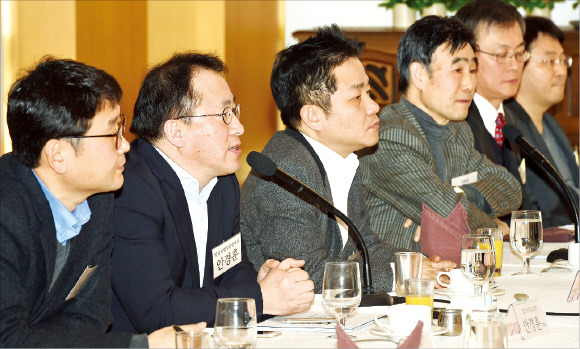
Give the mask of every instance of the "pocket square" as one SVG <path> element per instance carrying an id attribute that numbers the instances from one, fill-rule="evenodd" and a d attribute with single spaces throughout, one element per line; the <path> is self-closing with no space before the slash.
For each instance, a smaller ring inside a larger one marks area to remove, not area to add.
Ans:
<path id="1" fill-rule="evenodd" d="M 459 202 L 455 207 L 448 217 L 444 218 L 432 210 L 426 204 L 422 204 L 421 231 L 420 251 L 428 255 L 437 254 L 443 259 L 452 261 L 459 265 L 461 257 L 461 242 L 463 234 L 469 234 L 470 230 L 467 221 L 467 215 L 464 206 Z"/>

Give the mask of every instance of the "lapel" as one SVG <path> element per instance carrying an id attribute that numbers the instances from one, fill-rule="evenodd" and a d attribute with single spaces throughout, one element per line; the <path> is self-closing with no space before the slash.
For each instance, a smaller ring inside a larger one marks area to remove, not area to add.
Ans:
<path id="1" fill-rule="evenodd" d="M 212 248 L 220 244 L 225 240 L 224 233 L 224 222 L 221 213 L 223 207 L 223 200 L 221 183 L 222 179 L 218 176 L 218 181 L 213 189 L 211 194 L 208 199 L 207 205 L 208 217 L 208 232 L 206 248 L 206 254 L 203 284 L 215 285 L 219 278 L 214 280 L 213 275 L 213 265 Z"/>
<path id="2" fill-rule="evenodd" d="M 489 133 L 485 127 L 480 113 L 475 103 L 472 102 L 469 109 L 466 121 L 467 121 L 472 131 L 474 137 L 475 149 L 487 156 L 490 160 L 496 164 L 503 165 L 502 154 L 502 150 L 491 135 Z M 505 114 L 505 107 L 504 112 Z"/>
<path id="3" fill-rule="evenodd" d="M 199 283 L 199 269 L 197 260 L 197 251 L 193 231 L 192 224 L 184 191 L 179 179 L 171 167 L 167 162 L 150 143 L 140 139 L 136 139 L 132 144 L 134 151 L 140 154 L 155 177 L 157 177 L 161 192 L 164 197 L 169 209 L 173 222 L 173 226 L 177 234 L 177 238 L 185 256 L 190 274 L 195 285 Z"/>

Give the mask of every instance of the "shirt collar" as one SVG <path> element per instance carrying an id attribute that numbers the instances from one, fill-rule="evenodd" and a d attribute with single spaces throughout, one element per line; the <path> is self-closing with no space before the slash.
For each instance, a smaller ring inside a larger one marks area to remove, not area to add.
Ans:
<path id="1" fill-rule="evenodd" d="M 171 159 L 162 151 L 158 147 L 153 146 L 159 153 L 167 162 L 174 171 L 179 179 L 183 188 L 187 192 L 193 196 L 191 198 L 196 204 L 206 203 L 213 189 L 217 183 L 217 177 L 212 178 L 204 187 L 200 193 L 199 188 L 199 181 L 188 172 Z"/>
<path id="2" fill-rule="evenodd" d="M 312 138 L 302 133 L 307 141 L 309 142 L 320 159 L 324 167 L 328 174 L 332 173 L 333 174 L 341 173 L 346 178 L 354 176 L 359 165 L 359 161 L 357 155 L 353 153 L 350 154 L 345 158 L 323 144 Z"/>
<path id="3" fill-rule="evenodd" d="M 89 221 L 91 215 L 91 211 L 87 201 L 86 200 L 79 204 L 71 213 L 66 207 L 48 188 L 35 172 L 33 169 L 32 171 L 40 185 L 45 196 L 50 206 L 55 226 L 57 240 L 64 246 L 66 246 L 66 242 L 79 234 L 82 226 Z"/>
<path id="4" fill-rule="evenodd" d="M 500 104 L 499 108 L 496 109 L 490 102 L 483 97 L 477 93 L 475 93 L 473 100 L 477 107 L 481 116 L 486 129 L 491 135 L 495 135 L 496 121 L 498 114 L 501 113 L 505 115 L 503 105 L 503 103 Z"/>

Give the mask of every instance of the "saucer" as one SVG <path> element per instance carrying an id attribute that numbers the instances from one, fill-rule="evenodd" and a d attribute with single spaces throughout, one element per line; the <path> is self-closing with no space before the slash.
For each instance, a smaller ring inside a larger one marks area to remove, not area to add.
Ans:
<path id="1" fill-rule="evenodd" d="M 434 292 L 436 294 L 447 296 L 451 298 L 454 297 L 472 297 L 475 295 L 473 294 L 461 292 L 451 292 L 451 290 L 447 288 L 442 288 L 440 289 L 435 289 Z M 500 296 L 505 294 L 505 290 L 496 288 L 483 293 L 484 294 L 489 294 L 495 296 Z"/>
<path id="2" fill-rule="evenodd" d="M 577 266 L 570 265 L 568 261 L 564 260 L 561 260 L 559 261 L 554 262 L 554 267 L 567 269 L 572 270 L 577 270 L 580 268 Z"/>
<path id="3" fill-rule="evenodd" d="M 386 327 L 379 326 L 375 324 L 375 326 L 370 330 L 371 334 L 379 336 L 384 336 L 398 342 L 402 339 L 404 339 L 410 335 L 410 333 L 394 332 L 390 330 Z M 440 335 L 448 332 L 448 328 L 437 326 L 432 325 L 429 334 L 433 336 L 436 335 Z"/>

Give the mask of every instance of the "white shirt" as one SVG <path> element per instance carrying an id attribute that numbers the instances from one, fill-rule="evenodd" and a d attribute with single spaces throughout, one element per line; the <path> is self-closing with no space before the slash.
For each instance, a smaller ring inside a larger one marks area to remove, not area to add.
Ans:
<path id="1" fill-rule="evenodd" d="M 319 142 L 303 134 L 314 150 L 319 157 L 326 171 L 330 186 L 332 197 L 333 205 L 348 216 L 348 195 L 356 172 L 359 165 L 359 161 L 356 155 L 352 153 L 345 158 Z M 344 247 L 348 239 L 348 228 L 344 222 L 337 218 L 342 239 L 342 246 Z"/>
<path id="2" fill-rule="evenodd" d="M 206 250 L 208 230 L 208 224 L 207 201 L 211 193 L 217 182 L 217 176 L 211 179 L 201 192 L 199 190 L 199 181 L 168 157 L 159 149 L 156 146 L 155 148 L 174 170 L 180 181 L 184 191 L 191 220 L 197 252 L 200 278 L 200 285 L 203 286 L 204 273 L 206 256 Z"/>
<path id="3" fill-rule="evenodd" d="M 489 101 L 477 93 L 475 93 L 473 100 L 477 107 L 479 111 L 486 129 L 491 135 L 493 137 L 495 137 L 496 121 L 499 113 L 501 113 L 505 116 L 503 105 L 502 102 L 497 110 Z"/>

